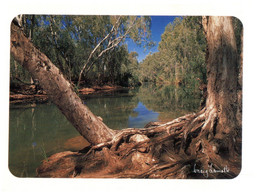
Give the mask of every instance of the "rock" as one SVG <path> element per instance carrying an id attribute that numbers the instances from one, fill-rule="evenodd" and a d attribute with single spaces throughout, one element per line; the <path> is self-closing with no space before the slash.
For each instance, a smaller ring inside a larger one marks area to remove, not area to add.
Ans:
<path id="1" fill-rule="evenodd" d="M 129 142 L 139 143 L 142 142 L 147 142 L 151 140 L 147 137 L 148 136 L 138 134 L 134 134 L 136 135 L 131 136 L 129 140 Z M 148 151 L 147 143 L 145 143 L 141 145 L 137 148 L 138 151 L 143 153 Z"/>

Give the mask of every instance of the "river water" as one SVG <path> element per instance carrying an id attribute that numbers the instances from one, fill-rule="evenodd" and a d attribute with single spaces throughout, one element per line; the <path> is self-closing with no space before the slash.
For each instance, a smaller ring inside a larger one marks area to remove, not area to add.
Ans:
<path id="1" fill-rule="evenodd" d="M 44 104 L 10 105 L 9 128 L 9 169 L 14 176 L 21 177 L 36 177 L 36 169 L 44 159 L 55 153 L 68 150 L 76 151 L 85 147 L 89 144 L 84 140 L 70 123 L 57 108 L 53 103 L 49 102 Z M 138 88 L 127 90 L 122 90 L 101 94 L 86 95 L 81 97 L 85 103 L 95 115 L 102 117 L 105 124 L 109 127 L 117 130 L 130 127 L 143 128 L 149 121 L 169 121 L 185 114 L 199 110 L 200 98 L 199 94 L 183 88 L 177 88 L 170 86 L 162 86 L 144 85 Z"/>

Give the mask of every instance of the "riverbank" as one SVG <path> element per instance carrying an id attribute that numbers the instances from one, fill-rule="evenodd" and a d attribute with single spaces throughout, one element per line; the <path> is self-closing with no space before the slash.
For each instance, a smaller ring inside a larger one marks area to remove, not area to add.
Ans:
<path id="1" fill-rule="evenodd" d="M 42 160 L 47 159 L 50 161 L 51 156 L 58 153 L 68 151 L 77 152 L 90 145 L 77 131 L 65 117 L 51 101 L 44 103 L 33 103 L 29 104 L 25 103 L 15 104 L 10 104 L 9 139 L 10 146 L 9 151 L 9 166 L 11 171 L 15 176 L 22 177 L 36 177 L 35 170 L 42 164 Z M 80 96 L 82 100 L 94 115 L 101 117 L 106 125 L 110 128 L 116 130 L 130 128 L 143 128 L 148 122 L 155 121 L 151 124 L 156 126 L 156 122 L 161 123 L 174 119 L 189 113 L 195 112 L 198 108 L 200 100 L 198 95 L 193 97 L 186 96 L 185 90 L 179 88 L 175 88 L 171 86 L 157 86 L 147 83 L 137 88 L 129 88 L 107 86 L 99 88 L 91 86 L 79 91 Z M 83 92 L 92 94 L 86 95 L 81 95 Z"/>
<path id="2" fill-rule="evenodd" d="M 10 94 L 10 99 L 9 97 L 10 103 L 10 104 L 29 103 L 44 103 L 48 101 L 48 97 L 46 93 L 42 90 L 38 90 L 37 92 L 34 85 L 29 85 L 31 86 L 23 86 L 18 89 L 11 89 Z M 84 95 L 100 93 L 106 93 L 118 90 L 124 89 L 125 87 L 120 86 L 102 85 L 104 86 L 99 86 L 85 87 L 81 89 L 78 90 L 78 91 L 80 95 Z"/>
<path id="3" fill-rule="evenodd" d="M 95 86 L 87 88 L 87 87 L 80 89 L 79 90 L 79 94 L 84 95 L 86 95 L 94 93 L 99 93 L 110 92 L 112 91 L 124 89 L 126 87 L 119 86 L 115 86 L 105 85 L 103 86 Z"/>

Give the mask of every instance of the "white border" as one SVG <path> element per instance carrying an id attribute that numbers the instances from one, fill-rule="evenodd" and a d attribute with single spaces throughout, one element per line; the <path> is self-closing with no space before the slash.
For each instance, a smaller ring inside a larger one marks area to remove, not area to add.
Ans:
<path id="1" fill-rule="evenodd" d="M 0 168 L 0 193 L 27 193 L 31 194 L 62 193 L 78 193 L 76 192 L 99 194 L 97 193 L 108 194 L 129 194 L 133 193 L 156 194 L 166 193 L 173 194 L 195 194 L 208 194 L 243 193 L 256 191 L 255 184 L 257 174 L 255 164 L 257 162 L 255 154 L 256 134 L 257 128 L 255 122 L 256 120 L 254 114 L 256 110 L 256 69 L 257 65 L 255 57 L 256 53 L 256 34 L 255 25 L 256 27 L 254 4 L 254 0 L 217 0 L 213 1 L 201 0 L 168 0 L 148 1 L 133 0 L 125 1 L 120 0 L 68 1 L 63 0 L 59 1 L 47 0 L 36 1 L 34 0 L 16 0 L 14 1 L 1 1 L 1 24 L 1 62 L 0 76 L 1 108 L 0 148 L 1 153 Z M 16 178 L 8 171 L 8 117 L 9 105 L 8 101 L 9 81 L 9 49 L 10 45 L 9 32 L 10 23 L 13 17 L 19 13 L 34 14 L 109 14 L 115 14 L 156 15 L 230 15 L 238 17 L 243 23 L 244 27 L 244 45 L 243 88 L 243 168 L 240 174 L 237 178 L 230 180 L 166 180 L 156 179 L 152 180 L 144 179 L 140 180 L 136 179 L 68 179 Z"/>

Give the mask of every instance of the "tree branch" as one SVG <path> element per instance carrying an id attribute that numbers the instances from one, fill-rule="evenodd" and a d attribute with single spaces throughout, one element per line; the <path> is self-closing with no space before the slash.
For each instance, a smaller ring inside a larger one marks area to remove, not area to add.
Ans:
<path id="1" fill-rule="evenodd" d="M 117 46 L 128 34 L 132 28 L 133 27 L 134 27 L 136 19 L 137 18 L 135 18 L 132 24 L 127 30 L 124 35 L 123 35 L 120 37 L 115 38 L 114 40 L 110 42 L 110 40 L 107 47 L 107 48 L 100 53 L 97 57 L 97 59 L 101 57 L 103 54 Z M 91 69 L 94 64 L 94 63 L 96 60 L 95 61 L 91 63 L 89 67 L 87 68 L 86 73 Z M 116 43 L 114 42 L 117 41 Z"/>
<path id="2" fill-rule="evenodd" d="M 77 82 L 77 87 L 79 87 L 82 75 L 86 67 L 91 59 L 93 55 L 100 46 L 106 39 L 110 37 L 110 36 L 113 32 L 114 31 L 117 24 L 119 23 L 121 16 L 119 16 L 119 17 L 116 21 L 116 22 L 113 26 L 110 32 L 100 41 L 92 51 L 89 56 L 86 62 L 81 70 L 80 74 L 79 75 L 78 84 Z"/>
<path id="3" fill-rule="evenodd" d="M 117 46 L 129 33 L 134 26 L 137 19 L 137 17 L 136 16 L 132 23 L 126 31 L 125 34 L 119 37 L 117 37 L 113 40 L 110 39 L 108 43 L 107 48 L 102 51 L 101 52 L 93 62 L 89 65 L 87 69 L 86 68 L 93 55 L 102 43 L 107 39 L 108 39 L 113 32 L 114 31 L 116 31 L 115 35 L 116 33 L 116 36 L 118 32 L 118 28 L 120 24 L 119 22 L 121 17 L 119 17 L 116 22 L 114 26 L 112 28 L 109 34 L 106 35 L 98 44 L 90 54 L 88 59 L 87 60 L 80 73 L 77 85 L 78 88 L 80 84 L 82 75 L 85 70 L 86 69 L 86 74 L 92 67 L 97 59 L 99 59 L 103 54 Z"/>

